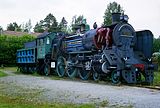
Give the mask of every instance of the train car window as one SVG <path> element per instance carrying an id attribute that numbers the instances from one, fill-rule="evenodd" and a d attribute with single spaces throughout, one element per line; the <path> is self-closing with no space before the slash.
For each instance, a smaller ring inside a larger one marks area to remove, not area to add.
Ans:
<path id="1" fill-rule="evenodd" d="M 37 40 L 37 45 L 40 46 L 40 39 Z"/>
<path id="2" fill-rule="evenodd" d="M 37 41 L 37 46 L 39 46 L 39 39 L 35 40 Z"/>
<path id="3" fill-rule="evenodd" d="M 40 39 L 40 45 L 44 45 L 44 39 Z"/>
<path id="4" fill-rule="evenodd" d="M 48 36 L 46 39 L 46 41 L 47 39 L 46 44 L 50 44 L 50 40 Z"/>

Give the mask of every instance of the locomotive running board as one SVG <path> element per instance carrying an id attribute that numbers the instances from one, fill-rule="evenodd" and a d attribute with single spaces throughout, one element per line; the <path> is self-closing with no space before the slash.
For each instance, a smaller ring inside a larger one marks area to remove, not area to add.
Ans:
<path id="1" fill-rule="evenodd" d="M 73 54 L 86 53 L 92 53 L 92 51 L 78 51 L 76 52 L 69 52 L 69 54 Z"/>

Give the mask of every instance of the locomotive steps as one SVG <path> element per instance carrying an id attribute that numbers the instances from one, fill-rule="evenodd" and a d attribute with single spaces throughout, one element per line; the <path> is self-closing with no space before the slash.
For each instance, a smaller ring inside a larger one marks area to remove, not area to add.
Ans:
<path id="1" fill-rule="evenodd" d="M 0 87 L 0 91 L 2 94 L 2 91 L 8 95 L 8 96 L 15 95 L 23 95 L 19 93 L 23 92 L 22 91 L 26 93 L 30 92 L 34 94 L 29 98 L 33 101 L 40 101 L 52 103 L 52 102 L 73 103 L 77 104 L 82 103 L 96 103 L 95 105 L 105 104 L 107 106 L 109 101 L 109 106 L 115 107 L 113 105 L 127 106 L 131 107 L 144 108 L 153 107 L 151 108 L 156 108 L 160 107 L 160 102 L 159 104 L 160 96 L 160 91 L 151 89 L 135 87 L 125 86 L 115 86 L 102 84 L 98 84 L 85 82 L 86 83 L 76 81 L 66 80 L 54 80 L 49 77 L 39 77 L 27 75 L 17 74 L 13 74 L 13 71 L 5 70 L 6 73 L 10 75 L 0 78 L 0 85 L 3 85 Z M 21 88 L 23 89 L 18 89 Z"/>

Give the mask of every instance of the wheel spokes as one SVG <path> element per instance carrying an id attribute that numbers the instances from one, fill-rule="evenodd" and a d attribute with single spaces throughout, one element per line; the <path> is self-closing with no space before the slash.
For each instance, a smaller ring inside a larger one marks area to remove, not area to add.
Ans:
<path id="1" fill-rule="evenodd" d="M 89 78 L 90 74 L 90 70 L 86 70 L 83 68 L 79 68 L 79 77 L 83 80 L 87 80 Z"/>
<path id="2" fill-rule="evenodd" d="M 78 69 L 77 68 L 72 66 L 73 67 L 69 67 L 67 70 L 67 75 L 71 78 L 75 78 L 78 72 Z"/>
<path id="3" fill-rule="evenodd" d="M 56 70 L 59 77 L 63 77 L 65 73 L 66 62 L 65 64 L 66 61 L 64 57 L 60 56 L 60 58 L 59 56 L 57 62 L 57 66 Z"/>

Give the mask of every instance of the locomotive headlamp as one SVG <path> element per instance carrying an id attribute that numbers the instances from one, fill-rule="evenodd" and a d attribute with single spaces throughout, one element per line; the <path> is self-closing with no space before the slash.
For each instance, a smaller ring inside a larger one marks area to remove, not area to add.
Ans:
<path id="1" fill-rule="evenodd" d="M 129 17 L 126 15 L 122 15 L 121 17 L 120 15 L 120 20 L 122 20 L 128 22 Z"/>
<path id="2" fill-rule="evenodd" d="M 128 22 L 129 17 L 126 15 L 124 15 L 124 20 Z"/>
<path id="3" fill-rule="evenodd" d="M 120 20 L 123 20 L 123 16 L 125 15 L 121 15 L 120 18 Z"/>

